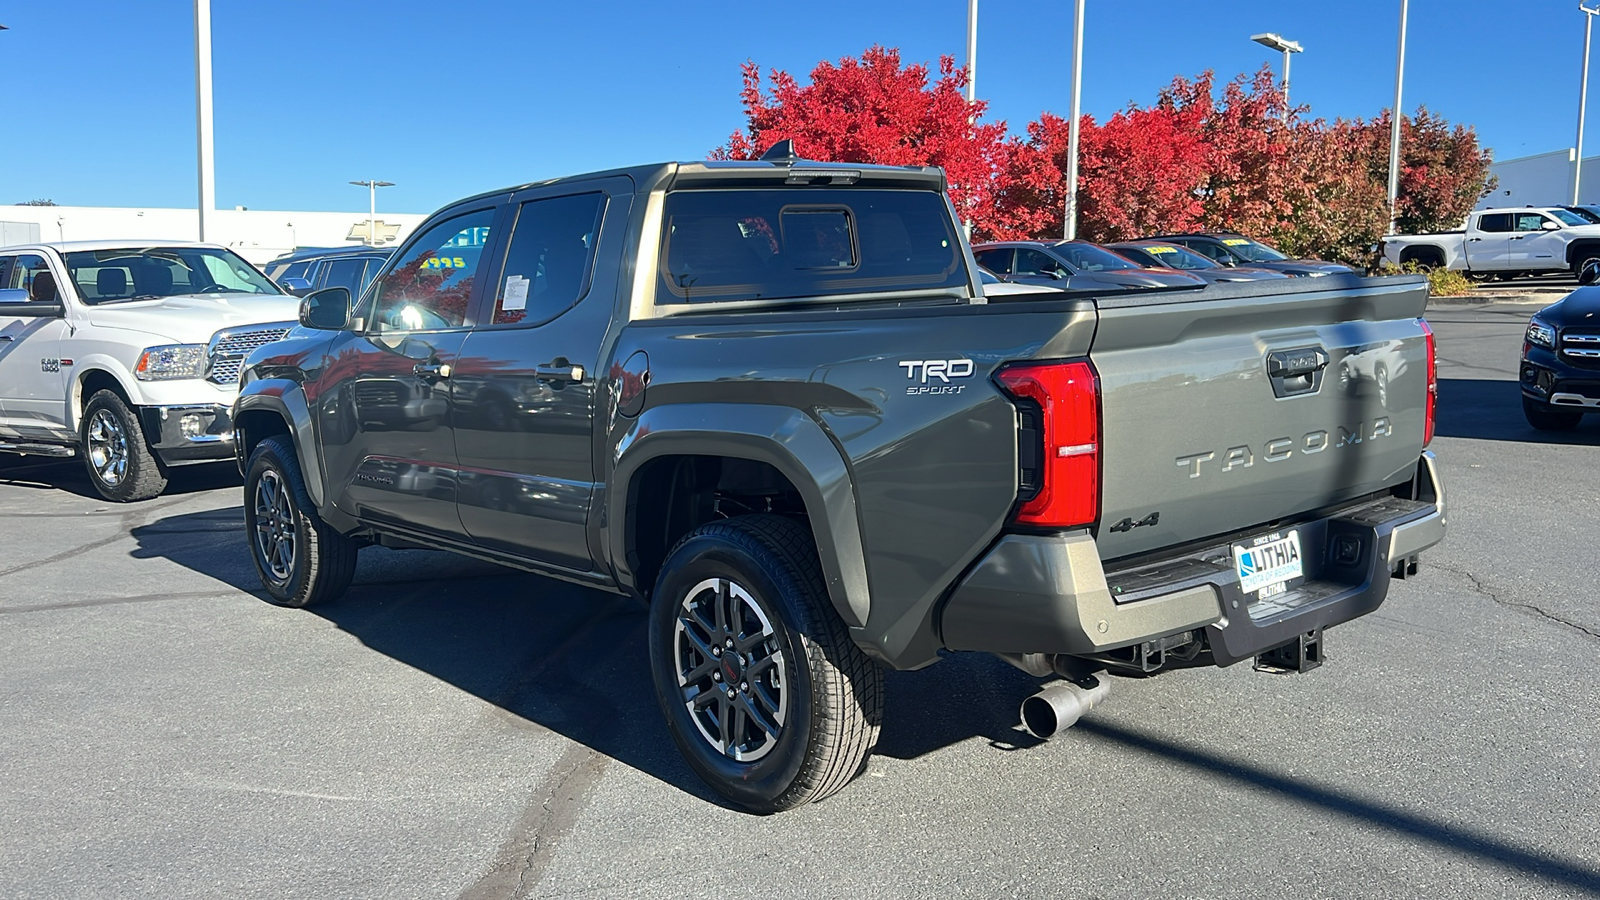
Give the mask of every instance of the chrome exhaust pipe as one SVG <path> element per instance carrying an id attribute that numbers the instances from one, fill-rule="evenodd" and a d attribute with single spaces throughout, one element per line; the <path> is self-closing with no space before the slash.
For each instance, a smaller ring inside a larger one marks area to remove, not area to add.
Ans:
<path id="1" fill-rule="evenodd" d="M 1103 702 L 1109 693 L 1109 678 L 1104 670 L 1076 681 L 1062 681 L 1049 685 L 1036 694 L 1024 700 L 1020 710 L 1021 724 L 1030 735 L 1040 739 L 1048 739 L 1059 731 L 1076 723 L 1083 714 Z"/>

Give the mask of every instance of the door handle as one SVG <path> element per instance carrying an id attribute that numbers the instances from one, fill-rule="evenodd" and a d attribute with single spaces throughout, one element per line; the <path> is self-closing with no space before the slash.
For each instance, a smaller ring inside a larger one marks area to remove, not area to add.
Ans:
<path id="1" fill-rule="evenodd" d="M 1468 242 L 1479 242 L 1483 239 L 1476 237 L 1468 239 Z"/>
<path id="2" fill-rule="evenodd" d="M 434 363 L 417 363 L 413 369 L 414 375 L 425 380 L 448 379 L 451 374 L 451 368 L 448 364 Z"/>
<path id="3" fill-rule="evenodd" d="M 10 334 L 0 334 L 0 342 L 11 342 L 15 340 L 14 336 Z"/>
<path id="4" fill-rule="evenodd" d="M 540 381 L 558 381 L 576 383 L 581 383 L 585 374 L 583 366 L 570 364 L 563 356 L 549 363 L 537 365 L 535 369 L 535 378 Z"/>

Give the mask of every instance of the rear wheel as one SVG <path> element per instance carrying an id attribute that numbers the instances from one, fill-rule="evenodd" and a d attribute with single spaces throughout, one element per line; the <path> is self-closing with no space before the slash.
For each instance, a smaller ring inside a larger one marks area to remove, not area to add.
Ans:
<path id="1" fill-rule="evenodd" d="M 719 794 L 748 811 L 767 813 L 790 809 L 841 790 L 864 766 L 877 738 L 883 701 L 881 670 L 852 641 L 845 626 L 831 607 L 809 530 L 795 520 L 764 514 L 714 522 L 689 533 L 673 550 L 662 569 L 652 597 L 649 635 L 652 672 L 657 697 L 674 740 L 692 769 Z"/>
<path id="2" fill-rule="evenodd" d="M 309 498 L 294 449 L 286 437 L 274 436 L 262 440 L 252 452 L 246 475 L 244 511 L 247 537 L 258 573 L 272 600 L 284 606 L 303 607 L 336 598 L 344 592 L 353 578 L 359 544 L 320 520 Z"/>
<path id="3" fill-rule="evenodd" d="M 1528 423 L 1536 429 L 1546 431 L 1570 431 L 1577 427 L 1584 414 L 1580 412 L 1555 408 L 1549 404 L 1533 400 L 1523 396 L 1523 410 Z"/>
<path id="4" fill-rule="evenodd" d="M 158 496 L 167 486 L 166 474 L 150 450 L 138 418 L 118 394 L 109 390 L 101 390 L 92 395 L 85 407 L 80 426 L 80 444 L 90 481 L 101 496 L 116 502 L 140 501 Z"/>

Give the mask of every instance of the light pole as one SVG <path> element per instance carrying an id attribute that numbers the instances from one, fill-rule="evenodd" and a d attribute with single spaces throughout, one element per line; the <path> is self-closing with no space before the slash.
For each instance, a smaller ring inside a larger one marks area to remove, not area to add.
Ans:
<path id="1" fill-rule="evenodd" d="M 970 105 L 976 99 L 975 82 L 977 43 L 977 30 L 978 0 L 969 0 L 968 5 L 967 32 L 967 68 L 968 80 L 966 88 L 966 98 Z"/>
<path id="2" fill-rule="evenodd" d="M 214 194 L 214 161 L 210 8 L 210 0 L 194 0 L 195 33 L 199 195 L 198 200 L 199 240 L 205 241 L 207 220 L 215 205 Z"/>
<path id="3" fill-rule="evenodd" d="M 376 180 L 370 180 L 362 181 L 358 180 L 348 182 L 353 185 L 369 187 L 369 246 L 375 246 L 375 194 L 378 187 L 394 186 L 391 182 Z"/>
<path id="4" fill-rule="evenodd" d="M 1085 0 L 1076 0 L 1075 4 L 1070 97 L 1070 115 L 1063 233 L 1066 240 L 1073 240 L 1076 235 L 1078 208 L 1078 154 L 1080 129 L 1083 39 Z"/>
<path id="5" fill-rule="evenodd" d="M 1595 16 L 1600 13 L 1600 2 L 1590 1 L 1596 4 L 1580 2 L 1579 9 L 1585 14 L 1585 38 L 1581 80 L 1573 178 L 1572 183 L 1572 205 L 1579 204 L 1579 192 L 1583 154 L 1583 142 L 1592 26 Z"/>
<path id="6" fill-rule="evenodd" d="M 1251 40 L 1271 49 L 1281 51 L 1283 55 L 1282 80 L 1282 90 L 1284 102 L 1284 121 L 1288 120 L 1290 110 L 1289 101 L 1290 71 L 1291 54 L 1303 52 L 1303 47 L 1297 42 L 1288 40 L 1275 33 L 1259 33 L 1251 36 Z"/>
<path id="7" fill-rule="evenodd" d="M 1394 233 L 1396 228 L 1398 188 L 1399 184 L 1402 107 L 1402 95 L 1408 8 L 1409 0 L 1401 0 L 1396 78 L 1395 99 L 1391 117 L 1391 133 L 1387 198 L 1390 218 L 1389 233 Z"/>

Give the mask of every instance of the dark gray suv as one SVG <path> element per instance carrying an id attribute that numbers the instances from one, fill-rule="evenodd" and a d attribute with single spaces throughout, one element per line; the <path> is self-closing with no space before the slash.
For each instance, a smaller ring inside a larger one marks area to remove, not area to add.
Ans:
<path id="1" fill-rule="evenodd" d="M 346 287 L 354 297 L 359 297 L 394 251 L 393 249 L 364 248 L 337 248 L 302 251 L 273 260 L 263 267 L 264 271 L 288 293 L 299 296 L 328 287 Z"/>

